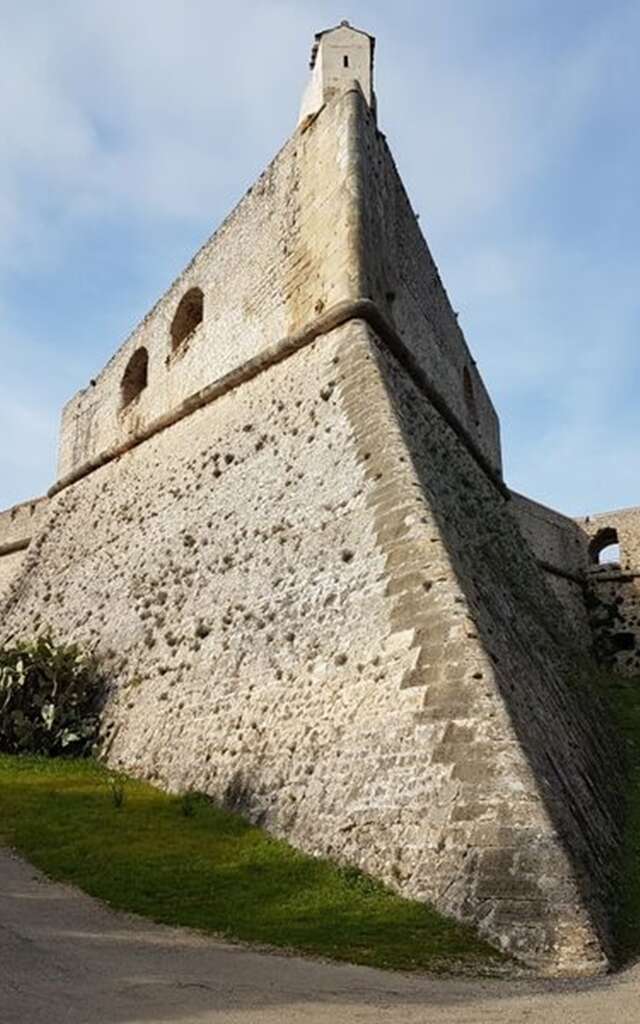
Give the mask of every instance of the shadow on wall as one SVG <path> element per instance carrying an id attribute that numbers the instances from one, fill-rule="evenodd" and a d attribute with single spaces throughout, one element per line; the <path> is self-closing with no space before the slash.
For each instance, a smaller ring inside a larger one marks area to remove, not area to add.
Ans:
<path id="1" fill-rule="evenodd" d="M 620 845 L 622 821 L 622 762 L 618 741 L 600 699 L 575 677 L 587 658 L 573 645 L 564 610 L 548 585 L 498 491 L 462 445 L 384 349 L 375 345 L 378 366 L 421 487 L 438 538 L 443 542 L 482 646 L 493 665 L 496 683 L 519 743 L 537 785 L 537 791 L 567 855 L 605 950 L 611 954 L 611 924 L 607 910 L 615 901 L 615 871 Z M 461 718 L 470 712 L 460 710 L 463 699 L 471 707 L 487 684 L 479 677 L 460 679 L 458 661 L 458 678 L 452 678 L 457 704 L 451 718 Z M 515 842 L 521 844 L 520 855 L 530 864 L 540 858 L 532 873 L 545 874 L 544 851 L 530 844 L 530 836 L 517 821 L 514 825 Z M 437 679 L 428 683 L 423 715 L 444 717 Z M 477 757 L 483 738 L 481 732 L 454 754 L 458 761 Z M 485 762 L 476 764 L 478 777 L 495 775 L 495 752 L 485 742 Z M 508 879 L 508 864 L 495 873 L 496 892 Z M 501 814 L 511 815 L 510 795 L 503 792 Z M 440 655 L 449 673 L 450 647 Z M 474 870 L 473 858 L 468 857 L 465 870 Z M 477 793 L 480 805 L 483 798 L 480 784 Z M 541 887 L 538 899 L 545 900 Z"/>

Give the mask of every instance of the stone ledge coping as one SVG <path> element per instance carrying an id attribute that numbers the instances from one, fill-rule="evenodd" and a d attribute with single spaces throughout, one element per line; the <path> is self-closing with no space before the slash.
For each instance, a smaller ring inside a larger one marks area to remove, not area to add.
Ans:
<path id="1" fill-rule="evenodd" d="M 47 500 L 47 495 L 40 495 L 35 497 L 24 500 L 6 508 L 0 510 L 0 518 L 17 513 L 32 506 L 36 507 Z"/>
<path id="2" fill-rule="evenodd" d="M 549 573 L 561 577 L 582 587 L 585 585 L 586 580 L 585 576 L 580 574 L 571 572 L 567 570 L 561 569 L 542 559 L 536 559 L 537 562 L 540 568 Z"/>
<path id="3" fill-rule="evenodd" d="M 50 498 L 164 430 L 308 345 L 321 335 L 326 334 L 352 320 L 362 320 L 370 326 L 410 375 L 418 387 L 463 443 L 483 472 L 506 500 L 510 500 L 510 493 L 501 476 L 442 397 L 399 335 L 373 301 L 364 298 L 338 303 L 295 333 L 277 341 L 249 360 L 187 398 L 175 409 L 156 418 L 145 429 L 97 455 L 57 481 L 47 493 Z"/>
<path id="4" fill-rule="evenodd" d="M 539 566 L 545 571 L 566 579 L 583 587 L 590 583 L 611 582 L 626 582 L 640 578 L 640 571 L 630 570 L 622 570 L 616 573 L 599 573 L 593 570 L 586 569 L 583 574 L 573 573 L 569 571 L 561 569 L 541 559 L 536 559 Z"/>
<path id="5" fill-rule="evenodd" d="M 587 578 L 589 583 L 610 582 L 625 582 L 640 578 L 640 571 L 628 570 L 620 570 L 619 572 L 613 573 L 599 573 L 591 571 L 587 573 Z"/>
<path id="6" fill-rule="evenodd" d="M 0 557 L 24 550 L 28 547 L 31 541 L 31 537 L 22 539 L 0 545 Z"/>

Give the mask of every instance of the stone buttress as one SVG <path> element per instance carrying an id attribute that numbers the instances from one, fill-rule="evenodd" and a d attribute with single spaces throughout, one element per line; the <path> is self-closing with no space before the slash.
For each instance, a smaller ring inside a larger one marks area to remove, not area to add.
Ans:
<path id="1" fill-rule="evenodd" d="M 60 474 L 2 610 L 2 639 L 44 630 L 95 648 L 113 682 L 102 728 L 107 761 L 170 788 L 202 790 L 306 850 L 360 866 L 400 892 L 474 924 L 499 947 L 550 973 L 594 973 L 608 966 L 611 877 L 619 840 L 618 751 L 595 699 L 578 686 L 582 655 L 560 605 L 509 510 L 509 493 L 501 479 L 498 420 L 453 313 L 374 115 L 357 80 L 335 89 L 335 71 L 331 63 L 331 94 L 314 99 L 294 135 L 262 178 L 97 378 L 64 411 Z M 201 322 L 176 346 L 175 311 L 185 293 L 200 295 Z M 148 354 L 139 394 L 123 396 L 121 383 L 141 347 Z"/>

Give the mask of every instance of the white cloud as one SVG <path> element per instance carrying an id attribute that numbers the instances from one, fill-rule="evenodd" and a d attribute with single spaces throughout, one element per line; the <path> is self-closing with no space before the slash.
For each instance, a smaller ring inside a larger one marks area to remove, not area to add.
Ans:
<path id="1" fill-rule="evenodd" d="M 139 218 L 199 218 L 215 204 L 215 193 L 236 187 L 240 194 L 238 159 L 241 154 L 247 167 L 240 174 L 240 183 L 272 155 L 274 121 L 285 129 L 293 126 L 292 79 L 303 79 L 305 32 L 292 4 L 237 4 L 233 10 L 220 4 L 140 0 L 136 3 L 67 3 L 55 8 L 38 3 L 8 11 L 0 41 L 0 133 L 5 143 L 0 173 L 0 269 L 29 268 L 55 251 L 60 222 L 72 230 L 78 221 L 127 211 Z M 299 52 L 299 62 L 291 61 L 291 52 Z"/>
<path id="2" fill-rule="evenodd" d="M 497 0 L 456 4 L 370 4 L 350 2 L 347 17 L 378 35 L 378 87 L 382 122 L 461 321 L 506 417 L 503 430 L 512 474 L 531 490 L 551 479 L 558 495 L 587 493 L 586 470 L 555 471 L 529 442 L 531 409 L 537 393 L 544 393 L 554 428 L 541 431 L 557 465 L 564 452 L 576 465 L 606 463 L 620 418 L 620 366 L 635 365 L 633 309 L 637 309 L 637 260 L 616 263 L 615 253 L 582 252 L 568 225 L 556 228 L 554 179 L 569 166 L 581 188 L 589 178 L 588 156 L 597 152 L 599 125 L 593 123 L 612 94 L 633 125 L 635 41 L 640 12 L 629 4 L 583 16 L 557 39 L 554 26 L 563 9 L 542 0 L 506 6 Z M 293 127 L 313 31 L 338 21 L 333 4 L 240 0 L 232 8 L 219 2 L 158 0 L 63 0 L 55 5 L 33 0 L 27 5 L 4 5 L 0 55 L 0 136 L 5 144 L 0 169 L 0 286 L 62 273 L 80 238 L 100 237 L 103 224 L 143 225 L 140 237 L 189 225 L 204 237 L 258 174 Z M 70 310 L 68 336 L 55 331 L 56 356 L 1 321 L 0 354 L 14 369 L 0 385 L 5 430 L 21 416 L 20 440 L 7 457 L 15 462 L 22 444 L 25 465 L 35 465 L 40 444 L 49 452 L 53 405 L 66 398 L 70 380 L 81 382 L 108 341 L 87 339 Z M 51 367 L 50 379 L 38 385 L 10 355 L 23 347 L 38 367 Z M 128 275 L 147 258 L 147 251 L 130 251 L 123 228 L 122 275 Z M 111 324 L 115 299 L 104 293 L 104 321 Z M 579 458 L 581 436 L 592 453 L 586 463 Z M 526 26 L 536 26 L 538 45 L 528 39 Z M 537 198 L 536 215 L 526 209 L 529 197 Z M 88 277 L 95 272 L 90 263 L 80 269 Z"/>

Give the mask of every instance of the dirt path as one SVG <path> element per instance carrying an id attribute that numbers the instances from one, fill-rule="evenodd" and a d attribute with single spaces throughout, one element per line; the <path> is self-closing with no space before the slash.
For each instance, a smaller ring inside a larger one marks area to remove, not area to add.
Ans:
<path id="1" fill-rule="evenodd" d="M 411 976 L 253 952 L 202 937 L 188 931 L 162 927 L 109 910 L 77 890 L 45 880 L 29 864 L 0 849 L 0 1021 L 5 1024 L 254 1024 L 477 1024 L 640 1024 L 640 966 L 612 979 L 586 984 L 448 980 Z"/>

